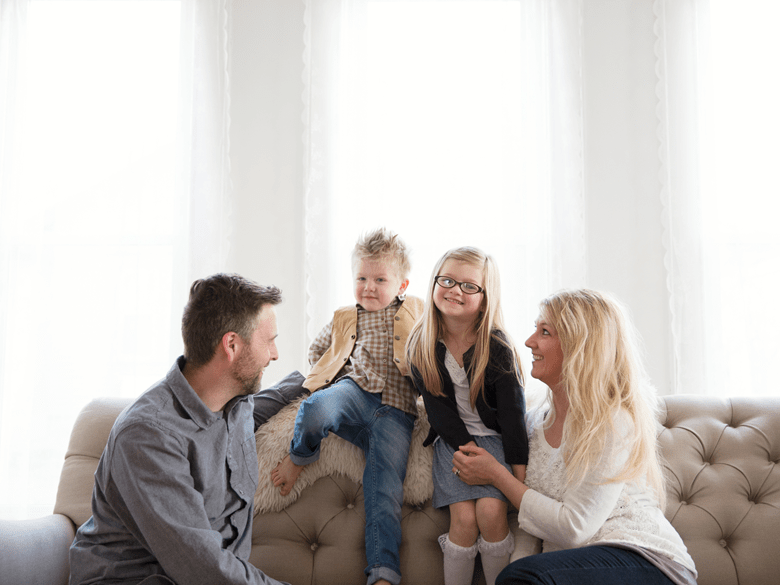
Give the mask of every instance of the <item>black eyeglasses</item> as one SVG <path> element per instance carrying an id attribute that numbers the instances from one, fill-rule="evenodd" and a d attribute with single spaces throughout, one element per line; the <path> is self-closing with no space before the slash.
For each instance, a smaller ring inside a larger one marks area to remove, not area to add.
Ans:
<path id="1" fill-rule="evenodd" d="M 483 288 L 473 283 L 467 282 L 459 282 L 449 277 L 440 275 L 434 278 L 436 284 L 444 288 L 452 288 L 457 285 L 459 285 L 462 292 L 469 295 L 478 293 L 483 291 Z"/>

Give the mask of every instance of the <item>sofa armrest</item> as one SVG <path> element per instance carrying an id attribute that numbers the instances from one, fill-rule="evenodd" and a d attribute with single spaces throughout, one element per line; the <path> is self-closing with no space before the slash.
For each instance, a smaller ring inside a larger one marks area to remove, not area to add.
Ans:
<path id="1" fill-rule="evenodd" d="M 0 519 L 0 585 L 17 585 L 23 583 L 27 585 L 67 585 L 69 577 L 69 548 L 75 536 L 75 527 L 69 518 L 60 514 L 54 514 L 37 519 L 17 521 Z"/>

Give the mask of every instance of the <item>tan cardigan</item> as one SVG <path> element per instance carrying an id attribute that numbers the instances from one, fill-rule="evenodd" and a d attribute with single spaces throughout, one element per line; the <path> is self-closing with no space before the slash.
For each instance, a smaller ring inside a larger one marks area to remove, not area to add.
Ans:
<path id="1" fill-rule="evenodd" d="M 347 306 L 339 309 L 334 313 L 330 347 L 326 351 L 320 359 L 312 368 L 303 385 L 307 390 L 314 391 L 328 385 L 337 378 L 339 372 L 347 362 L 355 346 L 357 334 L 357 306 Z M 393 343 L 393 360 L 403 376 L 408 376 L 409 372 L 406 360 L 405 345 L 414 324 L 422 313 L 424 304 L 422 300 L 416 297 L 408 296 L 399 308 L 395 316 Z"/>

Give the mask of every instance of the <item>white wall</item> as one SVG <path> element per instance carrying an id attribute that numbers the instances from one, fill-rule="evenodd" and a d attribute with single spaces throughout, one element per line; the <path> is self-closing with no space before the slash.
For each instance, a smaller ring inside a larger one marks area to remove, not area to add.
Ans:
<path id="1" fill-rule="evenodd" d="M 233 232 L 228 268 L 264 284 L 274 284 L 282 289 L 284 301 L 278 308 L 279 337 L 277 343 L 280 354 L 279 361 L 268 369 L 264 381 L 265 385 L 304 365 L 307 346 L 305 331 L 303 187 L 302 61 L 303 49 L 303 1 L 264 0 L 260 2 L 233 2 L 231 73 L 231 172 L 236 202 L 232 215 Z M 284 233 L 282 240 L 275 234 Z"/>
<path id="2" fill-rule="evenodd" d="M 657 150 L 654 45 L 652 3 L 648 0 L 584 0 L 583 70 L 585 191 L 587 200 L 589 286 L 613 292 L 629 306 L 646 346 L 648 372 L 661 393 L 669 392 L 670 364 L 669 312 L 666 295 Z M 303 1 L 282 0 L 234 3 L 231 79 L 233 95 L 231 106 L 231 142 L 232 174 L 237 203 L 233 210 L 233 234 L 229 268 L 261 282 L 282 287 L 286 302 L 279 308 L 280 360 L 267 374 L 266 384 L 305 364 L 306 342 L 304 326 L 305 304 L 303 268 L 304 264 L 302 103 Z M 270 237 L 266 227 L 282 225 L 287 235 L 282 242 Z"/>
<path id="3" fill-rule="evenodd" d="M 671 377 L 671 344 L 663 244 L 660 191 L 655 88 L 656 84 L 652 3 L 648 0 L 585 0 L 583 64 L 585 190 L 587 199 L 589 287 L 611 291 L 630 307 L 637 327 L 645 342 L 647 370 L 661 394 L 669 393 Z"/>

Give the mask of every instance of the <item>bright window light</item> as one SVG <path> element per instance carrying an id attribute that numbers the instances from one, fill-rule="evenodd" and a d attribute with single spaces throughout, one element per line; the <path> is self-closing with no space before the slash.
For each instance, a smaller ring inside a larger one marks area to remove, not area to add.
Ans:
<path id="1" fill-rule="evenodd" d="M 172 338 L 172 277 L 177 259 L 178 218 L 182 212 L 176 193 L 176 160 L 179 54 L 179 2 L 97 1 L 31 1 L 26 25 L 26 52 L 18 129 L 19 164 L 15 194 L 7 206 L 15 221 L 3 238 L 8 251 L 12 288 L 9 298 L 0 416 L 0 517 L 11 519 L 51 514 L 59 475 L 70 431 L 78 411 L 94 396 L 135 397 L 170 368 L 179 341 Z"/>

